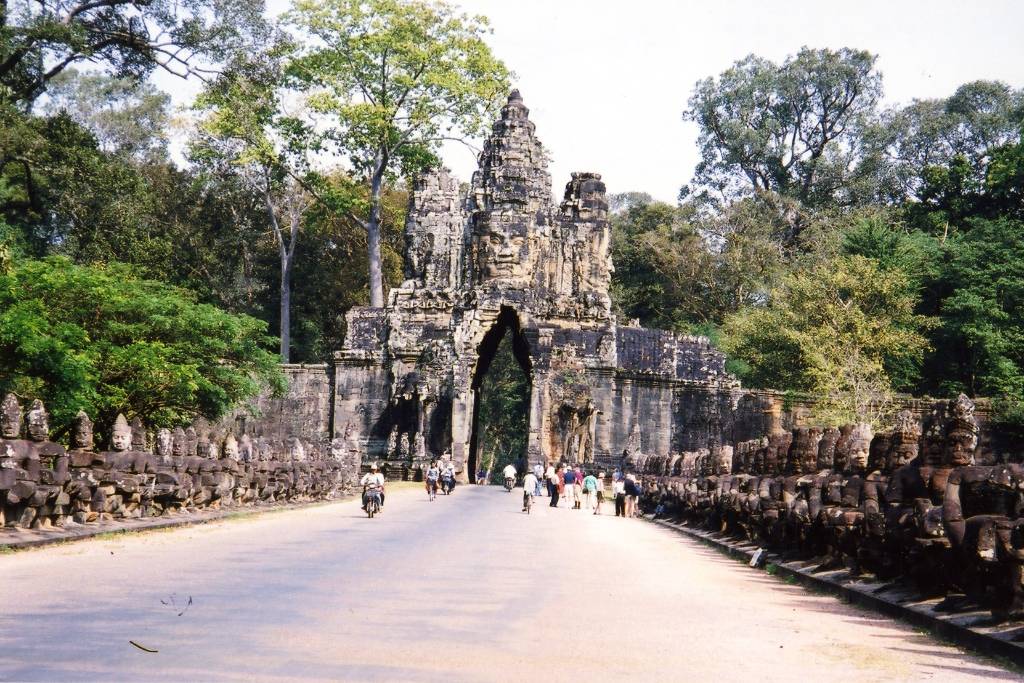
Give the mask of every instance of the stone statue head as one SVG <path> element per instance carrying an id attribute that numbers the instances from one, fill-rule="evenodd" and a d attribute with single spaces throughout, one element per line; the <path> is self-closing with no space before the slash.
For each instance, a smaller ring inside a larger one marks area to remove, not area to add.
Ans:
<path id="1" fill-rule="evenodd" d="M 126 451 L 131 447 L 132 435 L 132 431 L 124 415 L 119 413 L 116 418 L 113 427 L 111 435 L 111 450 L 120 452 Z"/>
<path id="2" fill-rule="evenodd" d="M 850 451 L 852 444 L 852 437 L 854 429 L 854 425 L 842 425 L 839 429 L 839 436 L 834 450 L 833 465 L 832 469 L 836 472 L 842 472 L 846 471 L 850 457 Z"/>
<path id="3" fill-rule="evenodd" d="M 155 446 L 157 455 L 166 458 L 172 455 L 174 450 L 174 439 L 171 431 L 167 428 L 162 428 L 157 431 Z"/>
<path id="4" fill-rule="evenodd" d="M 819 440 L 816 463 L 816 469 L 819 471 L 831 470 L 834 463 L 835 453 L 836 447 L 840 437 L 840 430 L 834 427 L 829 427 L 823 431 L 821 440 Z"/>
<path id="5" fill-rule="evenodd" d="M 967 466 L 974 464 L 974 451 L 977 445 L 979 429 L 974 415 L 975 405 L 967 396 L 961 393 L 953 403 L 947 429 L 945 459 L 945 464 L 954 467 Z"/>
<path id="6" fill-rule="evenodd" d="M 868 471 L 872 472 L 877 471 L 888 472 L 888 454 L 891 447 L 892 435 L 887 432 L 879 432 L 874 435 L 869 447 L 869 456 L 867 466 Z"/>
<path id="7" fill-rule="evenodd" d="M 861 472 L 865 471 L 868 465 L 870 450 L 870 446 L 874 435 L 871 425 L 864 423 L 858 423 L 853 429 L 851 434 L 847 467 L 847 471 L 857 472 Z"/>
<path id="8" fill-rule="evenodd" d="M 248 434 L 243 433 L 238 442 L 239 455 L 242 462 L 249 462 L 254 460 L 253 453 L 254 445 L 251 438 Z"/>
<path id="9" fill-rule="evenodd" d="M 140 417 L 136 415 L 131 422 L 131 447 L 133 451 L 143 451 L 147 450 L 147 434 L 143 423 Z"/>
<path id="10" fill-rule="evenodd" d="M 180 426 L 175 428 L 172 434 L 172 455 L 178 457 L 182 457 L 188 454 L 188 438 L 184 429 L 183 430 Z"/>
<path id="11" fill-rule="evenodd" d="M 910 410 L 906 409 L 897 414 L 894 425 L 888 460 L 889 469 L 895 469 L 909 464 L 918 456 L 921 433 L 921 428 L 917 419 Z"/>
<path id="12" fill-rule="evenodd" d="M 920 441 L 920 452 L 925 465 L 936 466 L 942 466 L 944 456 L 947 412 L 945 402 L 937 402 L 932 407 L 925 419 L 924 427 Z"/>
<path id="13" fill-rule="evenodd" d="M 198 452 L 198 446 L 199 438 L 194 426 L 189 426 L 185 431 L 185 443 L 186 447 L 185 456 L 196 456 Z"/>
<path id="14" fill-rule="evenodd" d="M 28 434 L 30 439 L 38 442 L 47 441 L 49 437 L 49 433 L 48 414 L 41 400 L 34 399 L 27 414 L 27 420 Z"/>
<path id="15" fill-rule="evenodd" d="M 822 430 L 816 427 L 812 428 L 800 427 L 793 431 L 793 440 L 789 450 L 787 462 L 787 471 L 794 474 L 805 474 L 814 471 L 817 463 L 818 453 L 818 444 L 822 437 Z"/>
<path id="16" fill-rule="evenodd" d="M 287 444 L 289 459 L 295 462 L 302 462 L 306 460 L 306 455 L 305 448 L 301 440 L 297 437 L 289 437 Z M 406 444 L 408 440 L 406 436 Z"/>
<path id="17" fill-rule="evenodd" d="M 231 460 L 236 462 L 240 461 L 239 445 L 236 439 L 232 433 L 228 433 L 223 445 L 223 455 L 225 459 Z"/>
<path id="18" fill-rule="evenodd" d="M 83 410 L 79 410 L 73 421 L 73 426 L 71 436 L 71 447 L 76 450 L 91 451 L 94 447 L 93 423 L 89 417 Z"/>
<path id="19" fill-rule="evenodd" d="M 734 453 L 733 447 L 728 445 L 719 446 L 718 455 L 718 465 L 717 470 L 719 474 L 729 474 L 732 472 L 732 468 Z"/>
<path id="20" fill-rule="evenodd" d="M 774 475 L 778 473 L 784 465 L 793 437 L 790 432 L 778 432 L 773 434 L 769 438 L 764 463 L 765 473 Z"/>
<path id="21" fill-rule="evenodd" d="M 0 437 L 8 439 L 17 439 L 21 437 L 22 417 L 21 408 L 17 398 L 13 393 L 8 393 L 0 406 Z"/>

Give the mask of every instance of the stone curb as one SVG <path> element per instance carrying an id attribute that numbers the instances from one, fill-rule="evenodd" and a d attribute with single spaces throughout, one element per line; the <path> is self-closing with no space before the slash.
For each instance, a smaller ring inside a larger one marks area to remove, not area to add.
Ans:
<path id="1" fill-rule="evenodd" d="M 351 499 L 353 495 L 344 495 L 330 500 L 242 507 L 180 514 L 173 517 L 160 517 L 82 524 L 67 528 L 58 528 L 27 530 L 12 530 L 0 529 L 0 552 L 24 550 L 85 540 L 108 534 L 129 534 L 155 530 L 193 526 L 219 521 L 263 514 L 316 507 Z"/>
<path id="2" fill-rule="evenodd" d="M 989 611 L 974 607 L 955 613 L 936 609 L 944 602 L 941 598 L 922 599 L 906 588 L 891 582 L 872 582 L 862 577 L 853 577 L 845 570 L 815 572 L 816 563 L 796 561 L 785 562 L 778 556 L 768 552 L 764 567 L 773 566 L 775 575 L 796 581 L 806 587 L 833 594 L 848 602 L 859 605 L 923 628 L 938 636 L 964 647 L 990 655 L 1008 659 L 1018 666 L 1024 666 L 1024 625 L 1020 622 L 993 623 Z M 716 533 L 695 529 L 683 524 L 645 517 L 649 521 L 690 537 L 737 559 L 749 562 L 759 548 L 753 544 L 739 541 Z"/>

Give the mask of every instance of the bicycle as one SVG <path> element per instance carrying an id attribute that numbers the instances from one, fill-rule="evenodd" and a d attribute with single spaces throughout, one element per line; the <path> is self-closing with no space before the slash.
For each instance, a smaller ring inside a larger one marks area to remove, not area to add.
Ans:
<path id="1" fill-rule="evenodd" d="M 528 514 L 530 514 L 532 508 L 534 496 L 529 493 L 524 492 L 524 511 Z"/>

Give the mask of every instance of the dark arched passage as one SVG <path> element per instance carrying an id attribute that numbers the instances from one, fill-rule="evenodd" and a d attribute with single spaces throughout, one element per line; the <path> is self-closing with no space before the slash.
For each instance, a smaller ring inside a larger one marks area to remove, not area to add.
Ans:
<path id="1" fill-rule="evenodd" d="M 525 444 L 528 436 L 531 365 L 528 343 L 523 334 L 518 316 L 512 307 L 503 306 L 500 310 L 498 318 L 484 336 L 477 349 L 478 357 L 471 384 L 473 396 L 473 413 L 469 454 L 467 462 L 470 481 L 476 482 L 481 456 L 481 422 L 482 406 L 486 391 L 495 389 L 488 386 L 485 381 L 508 333 L 511 337 L 511 351 L 516 363 L 523 374 L 525 381 L 518 383 L 519 392 L 526 392 L 517 398 L 517 406 L 521 406 L 525 411 L 522 415 L 503 416 L 512 419 L 518 419 L 522 424 L 515 427 L 522 430 L 524 449 L 519 456 L 525 458 Z"/>

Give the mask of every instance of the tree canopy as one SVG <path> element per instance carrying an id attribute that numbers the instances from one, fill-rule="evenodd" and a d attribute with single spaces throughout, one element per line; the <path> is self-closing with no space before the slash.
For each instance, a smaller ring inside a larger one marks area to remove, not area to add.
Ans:
<path id="1" fill-rule="evenodd" d="M 0 276 L 0 390 L 43 398 L 52 414 L 54 428 L 66 427 L 80 408 L 107 424 L 119 413 L 142 415 L 156 424 L 183 423 L 199 414 L 215 418 L 268 384 L 281 388 L 283 381 L 275 355 L 268 351 L 274 341 L 266 337 L 266 324 L 249 316 L 228 314 L 208 304 L 197 303 L 193 294 L 157 281 L 138 279 L 126 265 L 80 266 L 60 257 L 21 260 L 7 273 Z"/>

